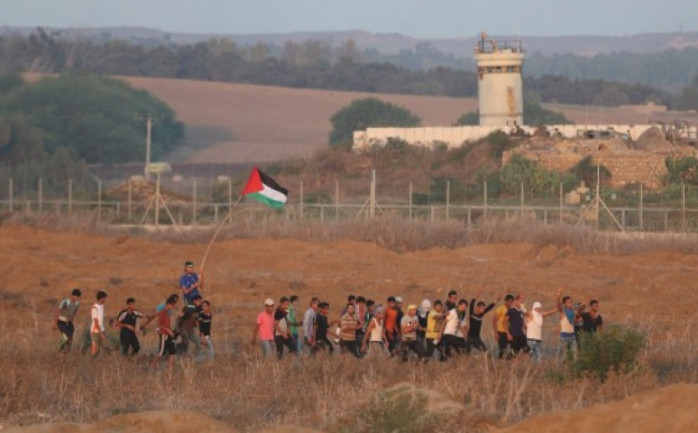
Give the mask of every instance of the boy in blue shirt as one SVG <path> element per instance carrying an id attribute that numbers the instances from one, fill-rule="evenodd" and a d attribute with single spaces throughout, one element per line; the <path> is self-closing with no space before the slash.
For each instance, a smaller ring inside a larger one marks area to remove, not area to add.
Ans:
<path id="1" fill-rule="evenodd" d="M 179 284 L 183 295 L 183 300 L 186 305 L 193 305 L 193 301 L 197 295 L 200 295 L 199 289 L 203 286 L 203 272 L 200 278 L 194 270 L 194 263 L 186 260 L 184 268 L 184 273 L 180 278 Z"/>

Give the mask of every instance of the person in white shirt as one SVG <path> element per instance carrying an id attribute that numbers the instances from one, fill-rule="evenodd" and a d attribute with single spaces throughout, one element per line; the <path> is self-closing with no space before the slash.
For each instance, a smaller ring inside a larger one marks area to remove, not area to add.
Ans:
<path id="1" fill-rule="evenodd" d="M 99 291 L 97 294 L 97 302 L 92 306 L 91 315 L 92 321 L 90 329 L 91 341 L 91 352 L 92 356 L 96 356 L 99 353 L 102 342 L 106 340 L 104 321 L 104 305 L 108 294 L 104 291 Z"/>
<path id="2" fill-rule="evenodd" d="M 452 348 L 459 354 L 469 352 L 469 347 L 465 339 L 465 335 L 467 335 L 467 330 L 466 311 L 468 304 L 465 299 L 461 299 L 458 303 L 455 309 L 450 310 L 447 314 L 444 322 L 441 341 L 444 354 L 446 358 L 452 357 Z"/>
<path id="3" fill-rule="evenodd" d="M 532 310 L 525 315 L 526 330 L 526 334 L 528 345 L 530 348 L 531 359 L 535 362 L 540 363 L 542 358 L 540 348 L 542 341 L 542 336 L 543 318 L 555 314 L 558 309 L 554 309 L 546 312 L 542 312 L 542 306 L 540 302 L 534 302 L 532 306 Z"/>

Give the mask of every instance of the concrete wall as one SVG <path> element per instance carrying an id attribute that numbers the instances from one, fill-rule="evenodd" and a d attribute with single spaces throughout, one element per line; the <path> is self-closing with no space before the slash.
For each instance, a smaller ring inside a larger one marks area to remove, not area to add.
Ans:
<path id="1" fill-rule="evenodd" d="M 388 138 L 396 138 L 404 140 L 413 145 L 430 146 L 437 142 L 445 143 L 449 148 L 457 148 L 468 142 L 473 142 L 481 139 L 495 131 L 501 130 L 507 133 L 511 132 L 511 128 L 495 126 L 462 126 L 460 127 L 431 127 L 397 128 L 393 127 L 369 128 L 364 131 L 354 131 L 354 149 L 361 149 L 376 145 L 384 145 Z M 549 125 L 548 129 L 552 134 L 556 132 L 567 138 L 572 138 L 577 135 L 577 131 L 586 130 L 603 130 L 612 129 L 617 132 L 629 134 L 634 141 L 648 129 L 657 125 L 589 125 Z M 529 134 L 533 134 L 537 128 L 523 125 L 522 129 Z"/>

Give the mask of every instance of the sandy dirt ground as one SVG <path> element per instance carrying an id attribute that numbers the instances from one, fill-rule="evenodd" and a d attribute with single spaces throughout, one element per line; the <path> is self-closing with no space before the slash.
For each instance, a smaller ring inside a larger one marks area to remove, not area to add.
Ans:
<path id="1" fill-rule="evenodd" d="M 571 433 L 602 432 L 629 432 L 642 433 L 646 432 L 681 433 L 692 431 L 698 423 L 698 413 L 694 408 L 694 403 L 698 397 L 698 385 L 679 384 L 635 395 L 620 401 L 594 405 L 588 408 L 535 417 L 500 431 L 491 430 L 495 433 L 529 433 L 562 431 Z M 196 413 L 163 411 L 130 414 L 112 417 L 93 425 L 68 423 L 37 425 L 5 429 L 9 433 L 95 433 L 99 432 L 138 433 L 191 433 L 203 431 L 213 433 L 235 433 L 234 427 Z M 264 429 L 259 433 L 319 433 L 319 431 L 295 426 L 278 425 Z"/>
<path id="2" fill-rule="evenodd" d="M 408 303 L 418 303 L 424 298 L 443 299 L 449 288 L 468 298 L 480 290 L 485 300 L 505 292 L 525 292 L 526 302 L 542 301 L 545 307 L 552 307 L 556 289 L 561 288 L 578 300 L 600 299 L 606 322 L 670 324 L 694 319 L 698 301 L 693 289 L 698 273 L 698 257 L 675 252 L 653 252 L 623 256 L 579 255 L 567 248 L 539 247 L 531 244 L 481 245 L 452 250 L 434 249 L 400 254 L 369 243 L 353 242 L 314 243 L 295 240 L 253 239 L 235 239 L 214 243 L 205 268 L 207 285 L 203 294 L 213 302 L 215 314 L 213 332 L 218 341 L 248 341 L 255 316 L 260 310 L 264 298 L 295 294 L 300 296 L 302 310 L 313 295 L 331 301 L 333 315 L 337 315 L 347 294 L 360 294 L 381 301 L 389 295 L 402 295 Z M 150 311 L 169 294 L 178 291 L 177 282 L 185 259 L 200 262 L 207 245 L 151 241 L 132 237 L 59 233 L 23 227 L 0 227 L 0 260 L 5 265 L 0 277 L 0 329 L 18 329 L 18 339 L 28 338 L 32 330 L 50 330 L 52 309 L 74 286 L 84 289 L 83 304 L 89 305 L 99 289 L 108 290 L 107 316 L 115 315 L 129 296 L 135 296 L 141 309 Z M 562 426 L 554 415 L 528 420 L 520 431 L 631 431 L 658 431 L 651 427 L 641 429 L 644 420 L 673 418 L 665 432 L 683 431 L 680 427 L 698 422 L 692 408 L 682 409 L 698 397 L 698 386 L 675 386 L 621 402 L 592 407 L 584 424 Z M 54 431 L 77 432 L 106 431 L 87 426 L 66 426 L 64 430 L 48 429 L 20 430 L 24 432 Z M 155 346 L 155 336 L 151 332 L 141 341 L 146 349 Z M 555 323 L 547 323 L 545 333 L 553 338 Z M 212 431 L 229 431 L 210 420 Z M 85 306 L 76 321 L 88 321 Z M 487 344 L 493 344 L 487 325 L 484 334 Z"/>
<path id="3" fill-rule="evenodd" d="M 328 300 L 337 312 L 349 293 L 385 302 L 387 295 L 402 295 L 408 303 L 418 303 L 424 298 L 443 299 L 449 289 L 455 289 L 466 298 L 480 292 L 486 301 L 506 292 L 523 292 L 527 303 L 542 301 L 544 308 L 553 307 L 556 290 L 562 289 L 576 300 L 587 302 L 593 298 L 600 300 L 603 313 L 610 322 L 663 324 L 692 319 L 698 306 L 698 297 L 693 294 L 694 282 L 698 276 L 698 257 L 674 252 L 653 252 L 626 256 L 578 255 L 567 248 L 539 247 L 531 244 L 481 245 L 452 250 L 434 249 L 400 254 L 373 244 L 350 241 L 314 243 L 288 239 L 237 239 L 215 242 L 204 268 L 206 282 L 205 296 L 217 307 L 217 325 L 232 331 L 232 338 L 247 338 L 254 318 L 265 298 L 297 294 L 303 311 L 312 295 Z M 0 324 L 9 325 L 23 320 L 36 327 L 49 326 L 51 309 L 76 286 L 85 291 L 84 302 L 90 304 L 97 290 L 106 289 L 110 295 L 106 311 L 115 315 L 129 296 L 135 296 L 143 310 L 151 309 L 169 294 L 178 291 L 178 280 L 185 260 L 200 263 L 207 245 L 149 241 L 124 235 L 115 237 L 47 232 L 24 227 L 0 227 L 3 247 L 0 251 L 0 259 L 6 266 L 0 277 Z M 554 333 L 554 323 L 550 323 L 550 332 Z"/>

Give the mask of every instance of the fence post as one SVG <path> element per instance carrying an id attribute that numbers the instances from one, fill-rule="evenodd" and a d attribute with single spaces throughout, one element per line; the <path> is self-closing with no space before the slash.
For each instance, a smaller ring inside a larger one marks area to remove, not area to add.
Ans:
<path id="1" fill-rule="evenodd" d="M 447 181 L 446 188 L 446 221 L 449 221 L 450 217 L 450 181 Z"/>
<path id="2" fill-rule="evenodd" d="M 686 188 L 684 183 L 682 180 L 682 231 L 685 232 L 686 230 L 686 201 L 685 192 L 686 192 L 685 188 Z"/>
<path id="3" fill-rule="evenodd" d="M 42 212 L 42 208 L 43 202 L 42 204 L 43 199 L 42 184 L 42 178 L 38 178 L 38 213 L 41 214 Z"/>
<path id="4" fill-rule="evenodd" d="M 431 205 L 430 208 L 430 222 L 433 223 L 434 223 L 435 217 L 435 209 L 434 205 Z"/>
<path id="5" fill-rule="evenodd" d="M 639 223 L 640 231 L 644 231 L 643 216 L 643 185 L 644 184 L 640 183 L 640 190 L 639 211 Z"/>
<path id="6" fill-rule="evenodd" d="M 192 188 L 193 189 L 192 194 L 193 199 L 191 200 L 193 201 L 192 206 L 192 220 L 191 224 L 196 226 L 197 220 L 197 184 L 196 179 L 193 179 L 193 183 Z"/>
<path id="7" fill-rule="evenodd" d="M 484 185 L 484 197 L 483 216 L 483 223 L 486 222 L 487 218 L 487 208 L 488 204 L 487 189 L 487 183 L 485 180 Z"/>
<path id="8" fill-rule="evenodd" d="M 469 205 L 467 208 L 467 229 L 470 229 L 471 223 L 471 208 Z"/>
<path id="9" fill-rule="evenodd" d="M 335 220 L 339 222 L 339 210 L 340 206 L 339 203 L 339 184 L 338 180 L 335 180 Z"/>
<path id="10" fill-rule="evenodd" d="M 13 212 L 14 208 L 13 203 L 13 178 L 11 177 L 10 176 L 8 184 L 9 194 L 9 208 L 10 212 Z"/>
<path id="11" fill-rule="evenodd" d="M 375 218 L 376 192 L 376 176 L 375 169 L 372 169 L 372 177 L 370 191 L 370 201 L 369 214 L 371 219 Z"/>
<path id="12" fill-rule="evenodd" d="M 127 210 L 129 223 L 132 219 L 132 180 L 129 176 L 128 183 L 128 208 Z"/>
<path id="13" fill-rule="evenodd" d="M 409 220 L 412 220 L 413 212 L 413 185 L 411 181 L 409 184 Z"/>
<path id="14" fill-rule="evenodd" d="M 68 215 L 70 216 L 72 215 L 73 199 L 73 197 L 72 178 L 71 177 L 68 181 Z"/>
<path id="15" fill-rule="evenodd" d="M 561 181 L 559 184 L 559 223 L 562 224 L 563 218 L 563 185 Z"/>
<path id="16" fill-rule="evenodd" d="M 300 180 L 299 191 L 299 219 L 302 221 L 304 218 L 304 183 L 302 179 Z"/>
<path id="17" fill-rule="evenodd" d="M 101 217 L 102 197 L 102 184 L 101 179 L 97 179 L 98 185 L 98 223 L 101 223 Z"/>
<path id="18" fill-rule="evenodd" d="M 521 182 L 520 191 L 520 218 L 523 219 L 524 217 L 524 184 L 525 183 Z"/>
<path id="19" fill-rule="evenodd" d="M 229 176 L 228 179 L 228 211 L 225 218 L 229 218 L 230 223 L 232 224 L 232 213 L 231 215 L 232 207 L 232 180 Z"/>

